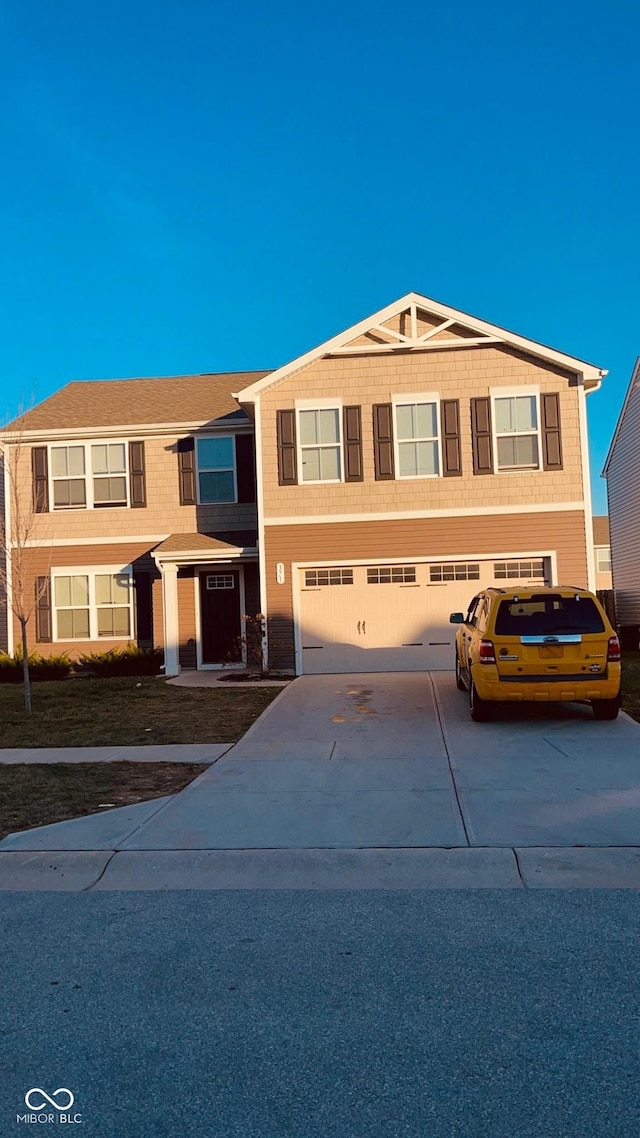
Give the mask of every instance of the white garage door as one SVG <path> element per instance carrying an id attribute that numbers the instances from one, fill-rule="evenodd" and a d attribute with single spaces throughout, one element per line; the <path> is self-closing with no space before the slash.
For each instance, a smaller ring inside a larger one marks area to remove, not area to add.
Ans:
<path id="1" fill-rule="evenodd" d="M 476 591 L 493 584 L 505 586 L 519 581 L 545 582 L 545 566 L 543 557 L 522 561 L 409 562 L 390 565 L 318 566 L 299 570 L 299 632 L 303 674 L 358 672 L 441 670 L 453 668 L 455 627 L 448 622 L 452 611 L 465 611 Z"/>

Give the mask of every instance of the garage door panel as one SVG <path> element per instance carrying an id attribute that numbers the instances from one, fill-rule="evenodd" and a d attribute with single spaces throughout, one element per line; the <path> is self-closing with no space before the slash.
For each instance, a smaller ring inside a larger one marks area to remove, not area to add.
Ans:
<path id="1" fill-rule="evenodd" d="M 453 667 L 456 626 L 448 622 L 451 611 L 465 611 L 478 591 L 493 584 L 505 586 L 504 561 L 498 568 L 495 562 L 478 560 L 471 562 L 408 562 L 401 566 L 359 565 L 337 569 L 318 568 L 301 570 L 299 615 L 302 671 L 307 674 L 353 672 L 447 670 Z M 531 572 L 533 562 L 509 562 L 510 574 Z"/>

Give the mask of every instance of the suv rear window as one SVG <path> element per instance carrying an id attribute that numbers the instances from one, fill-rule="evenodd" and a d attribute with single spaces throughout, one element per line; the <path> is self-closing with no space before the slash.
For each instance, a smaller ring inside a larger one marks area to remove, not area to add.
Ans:
<path id="1" fill-rule="evenodd" d="M 601 616 L 592 599 L 588 597 L 563 597 L 559 595 L 544 595 L 537 598 L 535 594 L 525 600 L 501 600 L 496 620 L 495 629 L 496 635 L 514 636 L 531 635 L 552 635 L 562 633 L 599 633 L 604 631 L 604 624 Z"/>

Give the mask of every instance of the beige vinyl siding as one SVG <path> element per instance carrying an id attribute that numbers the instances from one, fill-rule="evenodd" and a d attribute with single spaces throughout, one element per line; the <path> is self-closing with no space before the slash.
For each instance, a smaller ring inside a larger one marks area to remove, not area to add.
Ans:
<path id="1" fill-rule="evenodd" d="M 617 623 L 619 627 L 640 624 L 640 495 L 638 489 L 640 482 L 640 387 L 636 379 L 632 386 L 613 451 L 610 457 L 607 475 L 607 485 L 612 561 L 612 571 Z"/>
<path id="2" fill-rule="evenodd" d="M 53 541 L 63 539 L 112 538 L 116 533 L 124 538 L 142 535 L 165 536 L 175 532 L 201 532 L 256 528 L 256 504 L 180 505 L 179 493 L 177 437 L 145 438 L 146 508 L 117 507 L 88 509 L 51 510 L 34 516 L 34 539 Z M 20 491 L 24 501 L 30 502 L 32 493 L 31 446 L 22 443 L 20 457 Z"/>
<path id="3" fill-rule="evenodd" d="M 79 572 L 85 568 L 89 569 L 93 566 L 110 566 L 123 569 L 149 552 L 149 544 L 125 543 L 115 545 L 59 547 L 33 549 L 28 551 L 26 557 L 27 572 L 26 585 L 26 597 L 29 604 L 35 595 L 35 581 L 38 576 L 50 576 L 51 570 L 60 567 L 74 568 Z M 78 659 L 81 655 L 94 651 L 103 651 L 126 644 L 127 640 L 103 638 L 91 641 L 36 643 L 35 613 L 28 623 L 28 645 L 42 655 L 66 653 L 73 659 Z M 18 644 L 20 639 L 19 621 L 13 618 L 14 644 Z M 130 640 L 135 641 L 135 627 Z"/>
<path id="4" fill-rule="evenodd" d="M 372 522 L 326 523 L 267 527 L 265 535 L 266 578 L 271 664 L 283 668 L 294 668 L 293 587 L 292 563 L 315 563 L 319 566 L 334 561 L 359 563 L 371 559 L 449 558 L 459 556 L 481 558 L 486 555 L 556 551 L 558 583 L 587 587 L 587 550 L 585 517 L 582 511 L 564 511 L 559 513 L 526 514 L 523 518 L 513 514 Z M 279 561 L 285 565 L 285 582 L 276 584 L 276 565 Z"/>
<path id="5" fill-rule="evenodd" d="M 350 515 L 371 512 L 401 512 L 419 509 L 448 509 L 560 502 L 575 502 L 583 500 L 578 394 L 570 374 L 503 347 L 495 346 L 387 355 L 350 356 L 317 361 L 265 391 L 261 397 L 264 491 L 264 516 L 268 519 L 337 514 Z M 470 399 L 489 395 L 491 388 L 516 389 L 525 385 L 538 386 L 541 392 L 559 392 L 562 434 L 563 470 L 477 475 L 473 475 L 470 411 Z M 374 481 L 372 405 L 391 401 L 398 394 L 436 393 L 443 399 L 460 399 L 462 470 L 461 477 Z M 362 405 L 364 482 L 279 486 L 276 435 L 276 410 L 294 408 L 296 399 L 330 399 L 333 395 L 345 405 Z"/>

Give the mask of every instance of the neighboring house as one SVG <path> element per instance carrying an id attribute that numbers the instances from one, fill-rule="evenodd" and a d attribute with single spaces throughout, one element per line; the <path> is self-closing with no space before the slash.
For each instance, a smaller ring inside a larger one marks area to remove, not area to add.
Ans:
<path id="1" fill-rule="evenodd" d="M 218 667 L 243 661 L 244 642 L 267 616 L 269 665 L 297 673 L 451 668 L 454 639 L 448 613 L 466 608 L 476 590 L 490 584 L 549 582 L 595 587 L 585 396 L 601 384 L 603 370 L 416 294 L 412 293 L 274 372 L 70 384 L 6 429 L 20 434 L 24 493 L 35 498 L 39 536 L 31 562 L 32 587 L 42 594 L 31 635 L 39 650 L 79 652 L 126 643 L 130 638 L 164 647 L 168 675 L 184 667 Z"/>
<path id="2" fill-rule="evenodd" d="M 640 357 L 636 362 L 603 470 L 607 483 L 613 585 L 617 624 L 626 647 L 638 648 L 640 624 L 640 498 L 638 489 L 640 482 Z"/>
<path id="3" fill-rule="evenodd" d="M 611 554 L 609 527 L 609 520 L 607 515 L 595 515 L 593 519 L 593 535 L 595 566 L 595 590 L 612 590 Z"/>

